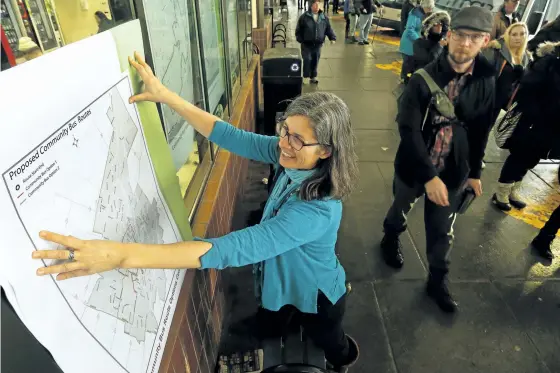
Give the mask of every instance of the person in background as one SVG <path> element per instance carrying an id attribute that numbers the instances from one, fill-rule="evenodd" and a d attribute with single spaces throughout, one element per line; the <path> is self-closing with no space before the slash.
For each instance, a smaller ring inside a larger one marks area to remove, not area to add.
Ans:
<path id="1" fill-rule="evenodd" d="M 334 44 L 336 40 L 336 36 L 331 26 L 329 19 L 319 8 L 319 0 L 310 0 L 310 9 L 302 14 L 298 20 L 295 32 L 297 42 L 301 44 L 301 50 L 303 61 L 303 71 L 304 83 L 318 84 L 317 75 L 318 64 L 320 59 L 321 49 L 326 37 Z"/>
<path id="2" fill-rule="evenodd" d="M 526 23 L 516 23 L 511 25 L 500 39 L 492 40 L 482 54 L 494 65 L 496 72 L 496 96 L 495 103 L 494 122 L 502 109 L 506 111 L 526 68 L 531 60 L 527 51 L 528 29 Z"/>
<path id="3" fill-rule="evenodd" d="M 338 14 L 339 4 L 339 0 L 333 0 L 333 7 L 332 5 L 333 10 L 333 14 Z"/>
<path id="4" fill-rule="evenodd" d="M 446 94 L 454 105 L 455 119 L 446 118 L 438 112 L 432 101 L 432 94 L 425 79 L 418 73 L 413 74 L 399 103 L 397 120 L 401 139 L 395 160 L 394 201 L 384 221 L 384 235 L 381 245 L 381 252 L 387 265 L 399 269 L 405 264 L 399 237 L 406 229 L 406 217 L 418 199 L 426 194 L 424 216 L 426 235 L 426 247 L 429 266 L 429 275 L 426 292 L 444 312 L 456 312 L 457 306 L 447 287 L 446 281 L 449 268 L 449 257 L 453 242 L 453 227 L 460 201 L 466 186 L 470 187 L 478 197 L 482 194 L 481 173 L 481 163 L 492 123 L 494 92 L 494 68 L 479 52 L 489 42 L 493 16 L 489 10 L 478 7 L 467 7 L 460 10 L 451 21 L 451 30 L 448 34 L 448 45 L 438 59 L 424 68 L 427 73 Z"/>
<path id="5" fill-rule="evenodd" d="M 401 37 L 406 27 L 409 14 L 417 5 L 417 0 L 404 0 L 401 11 L 400 33 Z"/>
<path id="6" fill-rule="evenodd" d="M 519 22 L 521 20 L 521 16 L 516 12 L 518 8 L 520 0 L 504 0 L 503 4 L 495 15 L 494 19 L 494 23 L 491 35 L 491 39 L 497 39 L 503 36 L 507 29 L 511 24 Z"/>
<path id="7" fill-rule="evenodd" d="M 167 105 L 178 113 L 201 134 L 221 147 L 241 156 L 275 165 L 278 175 L 260 224 L 216 238 L 168 244 L 126 243 L 103 240 L 84 240 L 44 231 L 39 234 L 45 241 L 60 244 L 65 250 L 38 250 L 32 257 L 36 259 L 58 258 L 70 260 L 63 264 L 38 268 L 38 275 L 57 274 L 57 280 L 93 274 L 119 268 L 169 268 L 216 269 L 254 265 L 256 295 L 260 305 L 257 315 L 262 336 L 281 336 L 292 315 L 291 309 L 300 314 L 305 333 L 324 351 L 331 370 L 343 372 L 358 359 L 359 352 L 357 343 L 344 333 L 342 325 L 346 300 L 345 272 L 336 255 L 335 247 L 342 214 L 342 201 L 356 184 L 357 159 L 349 109 L 343 100 L 331 93 L 317 92 L 301 95 L 290 104 L 278 125 L 279 137 L 269 137 L 243 131 L 200 109 L 184 100 L 161 84 L 147 65 L 137 53 L 130 62 L 140 75 L 145 85 L 144 92 L 130 98 L 130 103 L 144 101 L 159 102 Z"/>
<path id="8" fill-rule="evenodd" d="M 499 210 L 508 211 L 514 207 L 520 209 L 527 207 L 520 193 L 522 186 L 522 181 L 528 171 L 532 169 L 543 159 L 560 159 L 560 127 L 557 120 L 560 116 L 560 43 L 545 42 L 537 48 L 535 61 L 530 64 L 525 74 L 521 80 L 519 89 L 515 97 L 516 106 L 513 110 L 521 114 L 519 121 L 512 134 L 505 144 L 510 153 L 503 166 L 500 174 L 498 188 L 492 198 L 494 204 Z"/>
<path id="9" fill-rule="evenodd" d="M 354 34 L 355 30 L 354 26 L 354 31 L 352 35 L 350 35 L 351 15 L 353 18 L 355 10 L 354 5 L 354 0 L 345 0 L 344 5 L 345 30 L 345 43 L 351 43 L 353 42 L 355 38 Z"/>
<path id="10" fill-rule="evenodd" d="M 560 15 L 553 21 L 548 23 L 539 31 L 535 37 L 530 40 L 528 44 L 528 50 L 534 54 L 539 45 L 545 42 L 556 42 L 560 41 Z"/>
<path id="11" fill-rule="evenodd" d="M 22 54 L 25 61 L 29 61 L 38 57 L 42 56 L 43 54 L 41 50 L 37 44 L 29 37 L 25 36 L 26 37 L 21 37 L 18 41 L 18 51 Z"/>
<path id="12" fill-rule="evenodd" d="M 100 33 L 108 30 L 115 26 L 114 22 L 113 22 L 101 11 L 95 11 L 94 16 L 98 25 L 98 33 Z"/>
<path id="13" fill-rule="evenodd" d="M 373 15 L 376 11 L 383 12 L 383 7 L 381 3 L 377 0 L 362 0 L 359 10 L 360 14 L 359 23 L 359 45 L 365 45 L 370 44 L 368 39 L 369 33 L 372 23 Z"/>
<path id="14" fill-rule="evenodd" d="M 428 15 L 432 13 L 435 4 L 434 0 L 421 0 L 419 8 L 418 6 L 410 12 L 405 29 L 402 35 L 400 42 L 399 51 L 403 57 L 403 62 L 401 72 L 401 80 L 404 84 L 408 83 L 409 76 L 413 71 L 414 67 L 413 46 L 414 41 L 421 37 L 420 33 L 422 29 L 422 22 Z"/>
<path id="15" fill-rule="evenodd" d="M 545 259 L 550 260 L 554 260 L 554 255 L 552 251 L 552 244 L 560 230 L 560 206 L 558 206 L 553 212 L 537 236 L 533 240 L 531 244 L 533 248 L 537 251 L 539 255 Z M 558 173 L 558 178 L 560 182 L 560 167 Z"/>
<path id="16" fill-rule="evenodd" d="M 413 42 L 414 71 L 424 67 L 439 57 L 447 43 L 446 37 L 448 32 L 451 19 L 448 13 L 444 11 L 440 11 L 432 14 L 423 21 L 422 32 L 422 37 Z"/>

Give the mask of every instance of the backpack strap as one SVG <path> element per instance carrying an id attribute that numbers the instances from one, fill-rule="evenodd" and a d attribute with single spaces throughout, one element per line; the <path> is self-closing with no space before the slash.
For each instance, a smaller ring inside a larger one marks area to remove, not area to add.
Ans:
<path id="1" fill-rule="evenodd" d="M 424 80 L 428 86 L 432 95 L 435 95 L 436 93 L 440 93 L 440 92 L 445 94 L 441 89 L 435 82 L 428 72 L 424 69 L 423 68 L 416 71 Z"/>
<path id="2" fill-rule="evenodd" d="M 456 118 L 454 110 L 454 106 L 453 102 L 449 99 L 448 95 L 440 88 L 430 75 L 425 69 L 420 69 L 415 72 L 422 77 L 428 86 L 432 96 L 432 101 L 436 109 L 443 116 L 447 118 L 452 120 Z"/>

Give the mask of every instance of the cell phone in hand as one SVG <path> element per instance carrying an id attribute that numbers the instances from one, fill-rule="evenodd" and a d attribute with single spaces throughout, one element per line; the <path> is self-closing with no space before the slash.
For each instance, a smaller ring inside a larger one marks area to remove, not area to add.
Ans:
<path id="1" fill-rule="evenodd" d="M 475 191 L 470 187 L 466 187 L 462 194 L 460 203 L 457 209 L 457 213 L 460 214 L 464 214 L 468 209 L 472 203 L 476 198 L 476 196 Z"/>

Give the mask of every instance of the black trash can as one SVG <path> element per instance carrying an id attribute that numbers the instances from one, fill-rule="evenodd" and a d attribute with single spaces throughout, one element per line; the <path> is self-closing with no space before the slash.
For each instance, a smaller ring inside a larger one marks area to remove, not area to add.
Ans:
<path id="1" fill-rule="evenodd" d="M 295 48 L 272 48 L 266 50 L 263 57 L 262 69 L 262 79 L 264 94 L 264 119 L 263 128 L 259 129 L 259 133 L 267 135 L 275 135 L 276 131 L 276 118 L 283 114 L 291 100 L 292 100 L 301 94 L 303 81 L 302 74 L 302 57 L 299 49 Z"/>

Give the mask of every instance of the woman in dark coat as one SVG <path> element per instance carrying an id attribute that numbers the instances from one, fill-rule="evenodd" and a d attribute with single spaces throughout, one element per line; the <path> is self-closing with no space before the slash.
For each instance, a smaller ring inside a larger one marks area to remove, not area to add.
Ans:
<path id="1" fill-rule="evenodd" d="M 525 23 L 516 23 L 509 26 L 502 38 L 491 41 L 483 53 L 486 58 L 495 66 L 496 72 L 496 91 L 495 112 L 494 121 L 498 116 L 501 110 L 506 110 L 530 61 L 530 57 L 527 51 L 528 29 Z"/>
<path id="2" fill-rule="evenodd" d="M 493 197 L 493 201 L 499 209 L 509 211 L 512 206 L 523 209 L 525 205 L 518 193 L 520 189 L 521 182 L 526 173 L 537 165 L 541 159 L 560 159 L 560 125 L 558 121 L 560 114 L 560 42 L 552 43 L 548 42 L 540 45 L 536 52 L 536 61 L 532 63 L 521 81 L 520 87 L 515 99 L 517 103 L 516 110 L 522 115 L 512 135 L 505 144 L 510 153 L 501 171 L 498 190 Z"/>
<path id="3" fill-rule="evenodd" d="M 432 14 L 423 21 L 422 30 L 422 37 L 414 41 L 413 45 L 414 71 L 422 68 L 439 57 L 443 50 L 446 43 L 445 37 L 449 29 L 450 17 L 448 13 L 444 11 L 440 11 Z"/>

